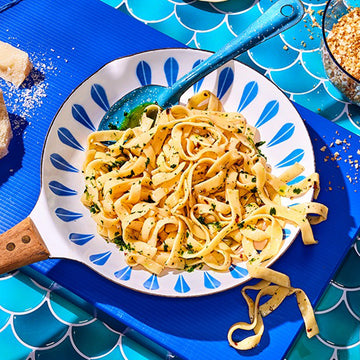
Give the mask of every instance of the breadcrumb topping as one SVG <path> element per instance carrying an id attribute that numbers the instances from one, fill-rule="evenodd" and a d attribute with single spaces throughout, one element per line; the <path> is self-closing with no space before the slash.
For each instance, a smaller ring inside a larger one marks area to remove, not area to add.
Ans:
<path id="1" fill-rule="evenodd" d="M 340 18 L 329 33 L 327 37 L 327 42 L 330 50 L 337 61 L 341 66 L 344 69 L 350 74 L 360 81 L 360 8 L 358 7 L 353 9 L 348 13 Z"/>
<path id="2" fill-rule="evenodd" d="M 323 47 L 322 53 L 324 65 L 327 75 L 332 82 L 348 99 L 356 104 L 360 105 L 360 30 L 360 6 L 354 8 L 350 8 L 348 13 L 339 18 L 338 22 L 334 24 L 326 39 L 330 51 L 340 67 L 333 61 L 333 59 Z M 348 75 L 349 73 L 353 78 Z"/>

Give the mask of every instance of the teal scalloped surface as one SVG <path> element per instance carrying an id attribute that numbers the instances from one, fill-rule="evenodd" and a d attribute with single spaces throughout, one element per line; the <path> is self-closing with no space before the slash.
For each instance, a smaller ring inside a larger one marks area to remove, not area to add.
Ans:
<path id="1" fill-rule="evenodd" d="M 84 309 L 87 305 L 73 295 L 73 303 L 57 293 L 59 291 L 66 291 L 54 283 L 50 282 L 41 285 L 22 272 L 14 272 L 0 277 L 0 359 L 5 360 L 58 360 L 62 359 L 81 360 L 87 359 L 112 360 L 161 360 L 167 357 L 166 353 L 157 355 L 145 346 L 123 334 L 127 329 L 121 332 L 112 328 Z M 74 301 L 80 304 L 75 306 Z M 71 298 L 72 294 L 67 294 Z"/>
<path id="2" fill-rule="evenodd" d="M 146 339 L 135 341 L 124 334 L 133 330 L 118 331 L 111 328 L 89 312 L 87 304 L 78 299 L 72 303 L 59 294 L 57 285 L 50 281 L 40 284 L 23 273 L 17 272 L 0 277 L 0 359 L 9 360 L 28 359 L 35 360 L 81 359 L 124 360 L 157 360 L 167 358 L 166 352 L 157 355 L 149 348 Z M 280 36 L 240 56 L 240 60 L 256 69 L 271 79 L 293 100 L 356 133 L 360 134 L 360 109 L 346 101 L 325 77 L 320 58 L 320 30 L 317 24 L 321 24 L 321 13 L 327 1 L 311 0 L 305 3 L 309 11 L 301 23 Z M 190 46 L 214 51 L 235 36 L 271 4 L 271 0 L 230 0 L 224 3 L 212 4 L 188 0 L 152 0 L 150 8 L 147 0 L 101 0 Z M 287 360 L 310 359 L 360 359 L 360 277 L 355 274 L 360 274 L 360 239 L 356 240 L 337 274 L 329 285 L 316 309 L 316 314 L 321 334 L 309 340 L 303 331 L 288 354 Z M 99 341 L 88 341 L 95 338 Z"/>

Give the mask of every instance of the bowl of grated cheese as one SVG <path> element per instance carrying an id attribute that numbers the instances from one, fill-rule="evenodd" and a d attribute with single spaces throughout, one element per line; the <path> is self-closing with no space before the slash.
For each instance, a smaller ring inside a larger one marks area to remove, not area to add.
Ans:
<path id="1" fill-rule="evenodd" d="M 324 11 L 322 25 L 323 39 L 321 49 L 323 63 L 326 74 L 330 80 L 341 92 L 346 98 L 355 104 L 360 105 L 360 7 L 360 0 L 329 0 Z"/>

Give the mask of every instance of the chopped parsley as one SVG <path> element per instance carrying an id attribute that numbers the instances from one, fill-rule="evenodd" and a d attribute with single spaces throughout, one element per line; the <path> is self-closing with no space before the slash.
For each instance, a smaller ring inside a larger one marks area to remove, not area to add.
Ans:
<path id="1" fill-rule="evenodd" d="M 193 254 L 194 252 L 194 250 L 192 244 L 186 244 L 185 246 L 189 254 Z"/>
<path id="2" fill-rule="evenodd" d="M 244 221 L 242 221 L 237 224 L 237 225 L 239 229 L 242 229 L 244 226 Z"/>
<path id="3" fill-rule="evenodd" d="M 213 225 L 216 229 L 217 231 L 221 231 L 222 229 L 222 227 L 219 221 L 214 222 L 207 224 L 209 225 Z"/>
<path id="4" fill-rule="evenodd" d="M 260 147 L 265 144 L 265 141 L 262 141 L 255 143 L 255 146 L 260 156 L 265 157 L 263 158 L 267 159 L 265 155 L 261 152 Z"/>
<path id="5" fill-rule="evenodd" d="M 98 205 L 96 204 L 94 204 L 90 206 L 90 211 L 92 214 L 96 214 L 96 213 L 100 212 L 100 209 Z"/>
<path id="6" fill-rule="evenodd" d="M 199 264 L 190 265 L 192 266 L 186 265 L 185 266 L 185 270 L 188 272 L 192 272 L 197 268 L 202 269 L 203 265 L 202 263 L 197 263 Z"/>
<path id="7" fill-rule="evenodd" d="M 122 236 L 120 235 L 113 239 L 113 242 L 119 247 L 120 251 L 128 250 L 132 250 L 130 244 L 125 243 Z"/>
<path id="8" fill-rule="evenodd" d="M 127 161 L 123 160 L 119 160 L 121 161 L 116 160 L 113 162 L 110 163 L 112 164 L 107 164 L 108 170 L 108 171 L 112 171 L 115 168 L 119 168 Z"/>
<path id="9" fill-rule="evenodd" d="M 115 124 L 109 123 L 108 126 L 109 129 L 112 130 L 118 130 L 118 128 Z"/>

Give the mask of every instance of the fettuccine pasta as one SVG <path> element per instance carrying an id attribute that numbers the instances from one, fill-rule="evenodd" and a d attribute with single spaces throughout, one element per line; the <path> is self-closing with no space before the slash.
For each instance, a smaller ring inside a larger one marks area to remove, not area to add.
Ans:
<path id="1" fill-rule="evenodd" d="M 265 317 L 275 310 L 283 301 L 286 297 L 295 294 L 298 306 L 305 323 L 307 337 L 311 338 L 320 332 L 317 324 L 312 306 L 305 292 L 301 289 L 292 287 L 288 276 L 268 268 L 253 266 L 249 264 L 247 266 L 250 276 L 254 278 L 259 278 L 263 280 L 252 286 L 244 286 L 241 292 L 248 306 L 250 323 L 242 322 L 238 322 L 231 326 L 228 332 L 228 341 L 231 346 L 239 350 L 248 350 L 257 346 L 260 341 L 264 331 L 263 317 Z M 254 335 L 251 335 L 240 341 L 233 340 L 235 330 L 240 330 L 253 331 Z M 254 290 L 258 292 L 254 301 L 246 292 L 248 290 Z M 265 296 L 270 297 L 266 302 L 260 305 L 260 299 Z"/>
<path id="2" fill-rule="evenodd" d="M 109 130 L 95 132 L 89 135 L 83 170 L 85 181 L 85 189 L 82 199 L 83 204 L 89 208 L 96 223 L 99 234 L 109 241 L 116 243 L 130 266 L 140 265 L 154 274 L 161 274 L 164 269 L 192 270 L 205 265 L 217 271 L 227 271 L 233 262 L 247 261 L 256 267 L 277 255 L 283 243 L 283 229 L 287 223 L 300 227 L 304 244 L 316 243 L 310 225 L 324 220 L 327 215 L 326 206 L 312 202 L 289 207 L 282 206 L 282 197 L 295 198 L 313 188 L 316 198 L 319 188 L 319 175 L 314 173 L 295 185 L 286 184 L 305 170 L 300 164 L 295 164 L 278 177 L 274 176 L 259 148 L 257 129 L 248 124 L 240 113 L 225 112 L 220 101 L 210 91 L 204 91 L 191 98 L 186 106 L 178 105 L 165 110 L 153 104 L 145 109 L 139 126 L 125 130 Z"/>

